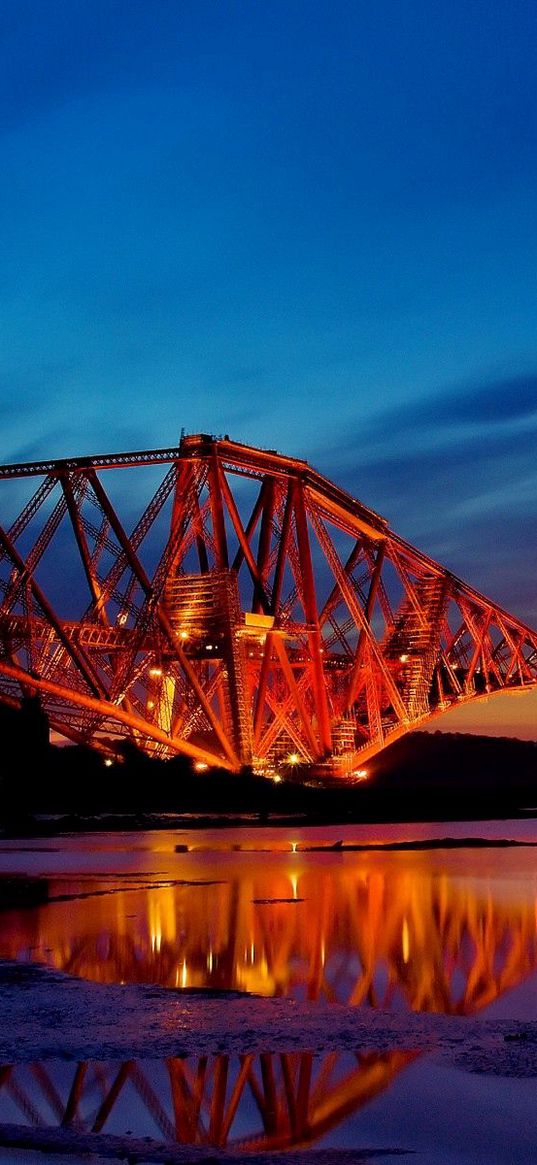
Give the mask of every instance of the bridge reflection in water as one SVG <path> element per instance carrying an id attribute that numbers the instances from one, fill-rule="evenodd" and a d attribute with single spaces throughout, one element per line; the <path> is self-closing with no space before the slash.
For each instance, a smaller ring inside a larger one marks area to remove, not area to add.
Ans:
<path id="1" fill-rule="evenodd" d="M 318 1140 L 388 1087 L 398 1072 L 419 1055 L 415 1052 L 397 1050 L 381 1053 L 330 1053 L 315 1057 L 312 1052 L 272 1053 L 171 1058 L 164 1061 L 84 1062 L 68 1065 L 56 1062 L 6 1066 L 0 1069 L 0 1138 L 2 1122 L 23 1121 L 25 1125 L 72 1128 L 79 1132 L 148 1135 L 170 1143 L 207 1144 L 253 1152 L 296 1148 Z"/>
<path id="2" fill-rule="evenodd" d="M 455 854 L 447 855 L 451 868 L 429 853 L 368 854 L 196 853 L 172 855 L 166 882 L 156 880 L 156 875 L 128 875 L 120 884 L 116 875 L 88 875 L 49 883 L 50 902 L 45 907 L 3 915 L 0 957 L 38 960 L 72 975 L 103 982 L 154 983 L 170 987 L 244 990 L 257 994 L 465 1015 L 485 1007 L 537 969 L 535 879 L 524 880 L 521 851 L 502 851 L 503 881 L 494 878 L 495 850 L 472 854 L 473 878 L 461 875 Z"/>
<path id="3" fill-rule="evenodd" d="M 3 915 L 0 957 L 38 959 L 70 974 L 105 982 L 156 983 L 171 987 L 245 990 L 267 995 L 465 1015 L 477 1012 L 537 970 L 535 890 L 526 851 L 502 851 L 502 879 L 495 877 L 496 852 L 489 850 L 469 855 L 412 853 L 362 854 L 192 852 L 166 856 L 166 883 L 154 874 L 113 875 L 83 874 L 49 882 L 50 902 L 41 908 Z M 225 1146 L 253 1151 L 292 1148 L 318 1140 L 382 1092 L 419 1053 L 402 1049 L 381 1052 L 348 1049 L 314 1056 L 309 1052 L 205 1056 L 147 1062 L 7 1065 L 0 1070 L 0 1120 L 72 1127 L 85 1132 L 126 1133 L 136 1111 L 140 1132 L 169 1141 Z"/>

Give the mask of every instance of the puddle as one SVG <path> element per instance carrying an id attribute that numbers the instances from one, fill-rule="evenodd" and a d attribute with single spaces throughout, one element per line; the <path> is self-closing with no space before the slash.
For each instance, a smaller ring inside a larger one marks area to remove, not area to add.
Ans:
<path id="1" fill-rule="evenodd" d="M 6 1141 L 6 1126 L 18 1126 L 18 1144 L 54 1148 L 76 1145 L 99 1153 L 97 1136 L 105 1138 L 107 1154 L 116 1145 L 118 1156 L 127 1154 L 143 1138 L 150 1138 L 155 1156 L 148 1152 L 148 1160 L 163 1159 L 176 1147 L 194 1145 L 238 1155 L 286 1152 L 292 1159 L 298 1150 L 313 1161 L 330 1149 L 334 1162 L 351 1152 L 364 1160 L 404 1157 L 432 1165 L 513 1165 L 534 1165 L 537 1124 L 534 1082 L 477 1076 L 436 1064 L 434 1059 L 407 1048 L 383 1052 L 355 1049 L 321 1055 L 303 1052 L 203 1056 L 160 1060 L 87 1061 L 73 1063 L 42 1061 L 24 1065 L 5 1065 L 0 1072 L 0 1145 Z"/>

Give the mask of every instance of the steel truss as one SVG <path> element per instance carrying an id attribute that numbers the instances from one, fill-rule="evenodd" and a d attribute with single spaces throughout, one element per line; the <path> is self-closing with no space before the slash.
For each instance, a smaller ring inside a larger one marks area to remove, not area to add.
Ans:
<path id="1" fill-rule="evenodd" d="M 54 728 L 69 739 L 112 751 L 124 737 L 154 755 L 186 754 L 200 765 L 217 765 L 235 772 L 248 763 L 266 774 L 301 764 L 323 776 L 352 777 L 365 761 L 400 736 L 456 704 L 504 690 L 523 690 L 537 684 L 537 633 L 393 533 L 384 519 L 300 461 L 223 439 L 200 435 L 183 438 L 178 448 L 0 467 L 0 478 L 15 484 L 19 506 L 22 481 L 38 478 L 37 489 L 0 533 L 0 699 L 16 707 L 29 694 L 38 694 Z M 144 471 L 152 478 L 160 465 L 165 473 L 140 515 L 133 516 Z"/>

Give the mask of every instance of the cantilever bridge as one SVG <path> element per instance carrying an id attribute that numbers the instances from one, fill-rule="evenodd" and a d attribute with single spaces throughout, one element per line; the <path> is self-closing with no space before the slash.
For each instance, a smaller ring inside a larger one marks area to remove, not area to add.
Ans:
<path id="1" fill-rule="evenodd" d="M 397 738 L 458 703 L 501 691 L 526 689 L 537 684 L 537 633 L 396 535 L 384 519 L 298 459 L 199 434 L 183 438 L 175 448 L 0 467 L 7 516 L 0 531 L 0 700 L 17 708 L 26 696 L 38 694 L 54 729 L 70 739 L 111 752 L 126 737 L 153 755 L 187 754 L 198 764 L 237 770 L 247 763 L 268 774 L 300 764 L 321 776 L 352 778 L 365 761 Z"/>

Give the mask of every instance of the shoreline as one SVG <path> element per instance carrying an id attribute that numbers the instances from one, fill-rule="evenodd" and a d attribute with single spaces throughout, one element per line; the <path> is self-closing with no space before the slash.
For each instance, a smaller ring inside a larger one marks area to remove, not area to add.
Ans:
<path id="1" fill-rule="evenodd" d="M 307 828 L 397 825 L 442 823 L 449 824 L 478 821 L 523 821 L 537 818 L 537 807 L 525 808 L 506 807 L 504 812 L 484 813 L 462 811 L 427 813 L 349 815 L 345 813 L 320 815 L 303 812 L 281 814 L 246 811 L 227 814 L 221 812 L 179 813 L 98 813 L 85 815 L 75 814 L 33 814 L 0 823 L 0 840 L 47 838 L 82 833 L 125 832 L 142 832 L 176 830 L 195 832 L 210 829 L 227 829 L 288 828 L 292 826 Z"/>

